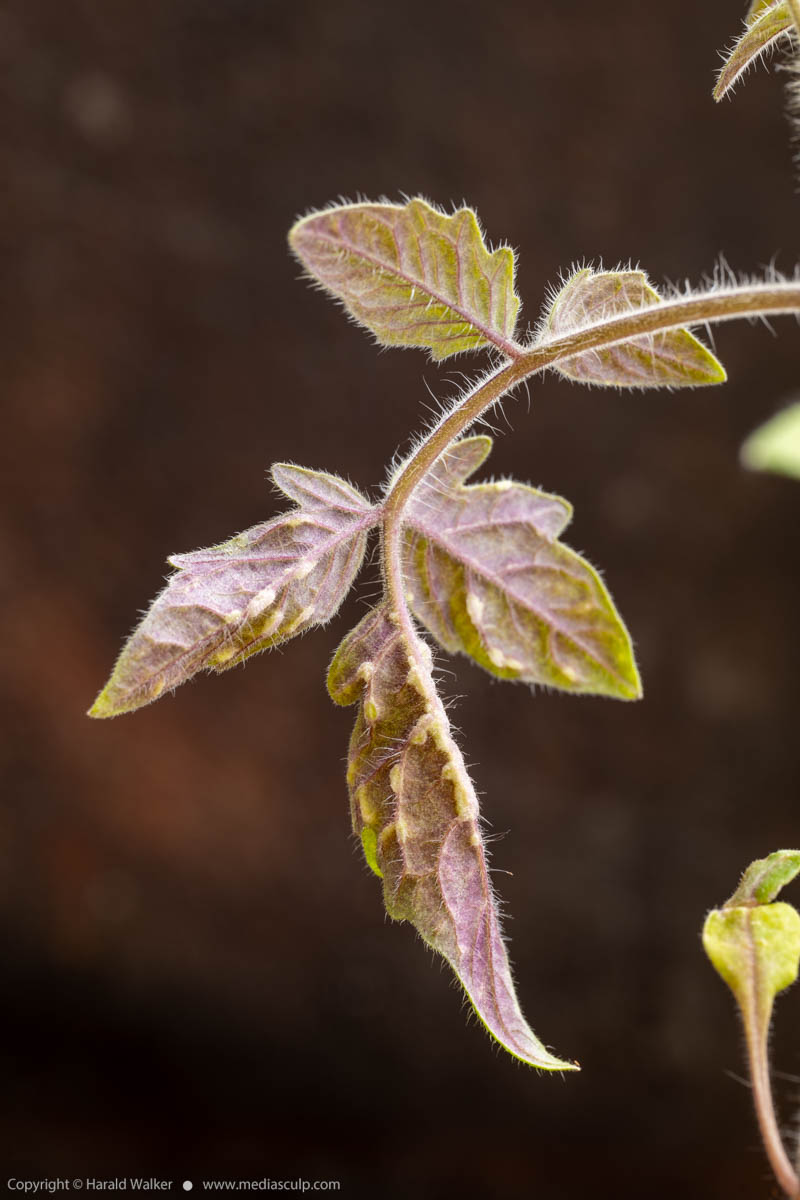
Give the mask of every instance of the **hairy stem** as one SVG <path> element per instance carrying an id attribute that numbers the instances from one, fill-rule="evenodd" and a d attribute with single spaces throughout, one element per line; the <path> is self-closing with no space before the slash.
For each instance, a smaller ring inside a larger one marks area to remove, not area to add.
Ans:
<path id="1" fill-rule="evenodd" d="M 387 594 L 403 626 L 413 632 L 413 627 L 405 600 L 400 557 L 403 509 L 416 485 L 453 440 L 460 436 L 471 424 L 521 381 L 573 355 L 600 349 L 644 335 L 660 333 L 674 328 L 737 318 L 800 313 L 800 285 L 799 281 L 746 285 L 664 301 L 581 329 L 562 337 L 528 347 L 517 345 L 509 349 L 510 360 L 475 386 L 433 427 L 396 474 L 385 501 L 382 531 L 384 577 Z"/>
<path id="2" fill-rule="evenodd" d="M 767 1055 L 767 1032 L 769 1021 L 760 1019 L 757 1002 L 754 997 L 753 1003 L 742 1010 L 745 1015 L 745 1031 L 754 1106 L 763 1144 L 772 1169 L 780 1186 L 789 1197 L 797 1197 L 800 1192 L 800 1181 L 788 1157 L 779 1130 L 774 1106 Z"/>
<path id="3" fill-rule="evenodd" d="M 449 444 L 481 414 L 518 383 L 527 374 L 521 354 L 517 351 L 513 360 L 483 380 L 447 414 L 429 434 L 397 474 L 384 505 L 384 519 L 382 528 L 384 573 L 387 593 L 395 608 L 401 612 L 405 609 L 399 551 L 403 509 L 414 488 Z"/>

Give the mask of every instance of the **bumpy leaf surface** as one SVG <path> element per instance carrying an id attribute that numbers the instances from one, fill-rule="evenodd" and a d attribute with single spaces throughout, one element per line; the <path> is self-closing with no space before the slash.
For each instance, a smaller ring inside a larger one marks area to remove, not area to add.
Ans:
<path id="1" fill-rule="evenodd" d="M 741 456 L 745 465 L 751 469 L 773 472 L 800 479 L 800 402 L 796 402 L 774 416 L 751 434 L 742 447 Z"/>
<path id="2" fill-rule="evenodd" d="M 437 361 L 459 352 L 491 345 L 504 349 L 512 339 L 519 303 L 514 287 L 514 255 L 507 246 L 488 252 L 474 211 L 464 207 L 448 217 L 418 198 L 404 204 L 355 204 L 332 208 L 309 215 L 296 223 L 289 235 L 290 246 L 310 275 L 342 302 L 349 313 L 372 332 L 382 345 L 427 348 Z"/>
<path id="3" fill-rule="evenodd" d="M 605 348 L 587 351 L 558 361 L 554 366 L 563 376 L 584 383 L 605 386 L 650 388 L 700 386 L 723 382 L 727 376 L 717 358 L 687 329 L 673 329 L 654 334 L 642 335 Z M 596 272 L 589 267 L 576 272 L 563 287 L 554 300 L 546 320 L 546 336 L 549 341 L 660 302 L 660 296 L 641 271 Z"/>
<path id="4" fill-rule="evenodd" d="M 780 0 L 775 4 L 754 3 L 748 13 L 746 27 L 727 55 L 718 76 L 713 93 L 714 99 L 719 101 L 727 94 L 746 70 L 765 52 L 776 45 L 779 40 L 796 32 L 794 24 L 788 5 Z"/>
<path id="5" fill-rule="evenodd" d="M 354 832 L 360 837 L 369 866 L 382 878 L 386 910 L 393 919 L 410 921 L 429 945 L 448 959 L 482 1022 L 495 1039 L 512 1054 L 535 1067 L 564 1070 L 575 1065 L 553 1057 L 531 1031 L 520 1011 L 500 930 L 480 833 L 478 803 L 430 673 L 430 651 L 418 637 L 408 638 L 385 603 L 371 610 L 341 644 L 330 668 L 328 683 L 331 695 L 338 704 L 360 704 L 350 744 L 348 775 Z"/>
<path id="6" fill-rule="evenodd" d="M 260 524 L 213 548 L 172 556 L 169 561 L 177 569 L 125 645 L 109 681 L 89 713 L 96 717 L 110 717 L 141 707 L 205 668 L 222 671 L 263 650 L 330 619 L 338 608 L 363 560 L 367 531 L 377 519 L 368 503 L 352 486 L 333 476 L 280 463 L 272 468 L 273 479 L 283 492 L 298 502 L 298 507 L 264 524 Z"/>
<path id="7" fill-rule="evenodd" d="M 547 685 L 573 692 L 602 694 L 627 699 L 638 698 L 642 692 L 629 635 L 598 575 L 582 557 L 556 540 L 571 517 L 572 507 L 563 499 L 510 480 L 467 486 L 463 482 L 484 460 L 492 447 L 491 439 L 482 435 L 455 442 L 413 492 L 405 512 L 404 578 L 413 612 L 447 651 L 465 653 L 497 677 Z"/>

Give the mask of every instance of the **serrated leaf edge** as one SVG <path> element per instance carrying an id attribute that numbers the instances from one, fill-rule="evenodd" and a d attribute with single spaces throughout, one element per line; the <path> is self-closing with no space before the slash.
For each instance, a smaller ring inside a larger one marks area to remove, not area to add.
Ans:
<path id="1" fill-rule="evenodd" d="M 515 286 L 516 261 L 513 249 L 506 241 L 493 246 L 488 242 L 485 231 L 476 210 L 469 205 L 463 204 L 449 213 L 442 207 L 421 196 L 413 196 L 402 202 L 394 202 L 384 198 L 376 202 L 361 201 L 334 203 L 310 210 L 296 220 L 289 232 L 288 239 L 290 250 L 301 266 L 305 278 L 341 305 L 354 323 L 369 332 L 378 344 L 385 344 L 368 323 L 351 311 L 346 302 L 335 290 L 318 277 L 305 264 L 293 241 L 294 236 L 307 223 L 327 213 L 363 208 L 395 210 L 404 210 L 415 200 L 439 216 L 450 218 L 467 212 L 473 218 L 481 244 L 490 257 L 505 250 L 511 255 L 511 284 L 516 306 L 509 337 L 475 319 L 461 307 L 395 267 L 389 267 L 361 250 L 356 252 L 377 271 L 399 278 L 413 289 L 419 288 L 428 292 L 433 300 L 455 314 L 483 340 L 471 349 L 493 347 L 512 358 L 519 350 L 513 336 L 520 310 L 520 299 Z M 434 361 L 442 361 L 445 357 L 428 348 Z"/>

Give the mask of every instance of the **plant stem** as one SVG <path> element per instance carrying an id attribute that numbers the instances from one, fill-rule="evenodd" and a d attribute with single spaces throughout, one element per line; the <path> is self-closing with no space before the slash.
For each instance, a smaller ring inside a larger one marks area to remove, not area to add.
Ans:
<path id="1" fill-rule="evenodd" d="M 789 1197 L 797 1197 L 800 1190 L 800 1181 L 786 1153 L 777 1124 L 765 1051 L 763 1041 L 755 1046 L 748 1034 L 748 1049 L 752 1082 L 752 1094 L 763 1144 L 772 1169 L 780 1186 Z"/>
<path id="2" fill-rule="evenodd" d="M 407 633 L 413 629 L 405 601 L 400 556 L 402 533 L 402 511 L 413 489 L 448 445 L 482 413 L 499 399 L 529 373 L 522 355 L 518 354 L 515 359 L 484 379 L 446 415 L 419 446 L 397 474 L 384 505 L 384 517 L 381 529 L 384 577 L 387 596 Z M 413 644 L 416 638 L 406 638 Z"/>
<path id="3" fill-rule="evenodd" d="M 778 1126 L 774 1105 L 768 1064 L 767 1045 L 772 1005 L 770 1001 L 769 1011 L 762 1012 L 755 983 L 751 981 L 749 1000 L 746 1004 L 739 1000 L 740 1009 L 743 1015 L 754 1106 L 764 1148 L 778 1183 L 789 1197 L 797 1197 L 800 1192 L 800 1181 L 787 1155 Z"/>
<path id="4" fill-rule="evenodd" d="M 405 600 L 400 556 L 402 535 L 402 512 L 414 488 L 448 446 L 497 401 L 523 380 L 570 356 L 611 346 L 630 339 L 688 325 L 747 317 L 800 313 L 800 285 L 799 281 L 745 285 L 663 301 L 581 329 L 550 341 L 529 347 L 515 344 L 509 347 L 510 360 L 475 386 L 433 427 L 396 474 L 385 501 L 382 531 L 384 577 L 387 595 L 402 625 L 413 633 L 413 627 Z"/>

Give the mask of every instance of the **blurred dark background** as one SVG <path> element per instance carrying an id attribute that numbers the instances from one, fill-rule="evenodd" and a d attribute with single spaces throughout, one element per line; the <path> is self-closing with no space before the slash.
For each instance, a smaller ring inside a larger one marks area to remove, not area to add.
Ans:
<path id="1" fill-rule="evenodd" d="M 546 284 L 577 259 L 640 260 L 655 280 L 699 278 L 722 250 L 736 269 L 797 261 L 798 202 L 780 78 L 760 72 L 720 108 L 709 98 L 718 51 L 738 28 L 745 1 L 679 5 L 557 3 L 322 0 L 9 0 L 0 11 L 3 473 L 2 546 L 2 987 L 3 1167 L 21 1177 L 134 1174 L 340 1179 L 342 1196 L 400 1198 L 765 1197 L 771 1190 L 751 1115 L 733 1004 L 703 958 L 698 936 L 706 909 L 727 897 L 748 860 L 798 841 L 798 485 L 744 473 L 736 458 L 743 436 L 785 402 L 799 381 L 796 324 L 721 326 L 715 342 L 731 378 L 724 388 L 672 394 L 602 393 L 547 379 L 505 407 L 515 436 L 499 437 L 490 467 L 567 495 L 577 508 L 569 542 L 599 565 L 635 636 L 647 697 L 638 705 L 528 693 L 459 663 L 447 685 L 462 698 L 456 717 L 495 835 L 493 853 L 523 1008 L 545 1042 L 584 1065 L 580 1077 L 539 1077 L 496 1052 L 411 929 L 386 923 L 377 886 L 350 837 L 343 763 L 353 712 L 334 709 L 322 685 L 327 658 L 374 590 L 374 568 L 331 626 L 223 678 L 203 679 L 142 712 L 105 724 L 83 717 L 136 616 L 160 587 L 168 553 L 210 544 L 277 511 L 264 472 L 280 458 L 337 471 L 368 489 L 380 483 L 387 459 L 427 417 L 428 390 L 445 397 L 478 360 L 436 368 L 415 352 L 382 352 L 299 278 L 284 241 L 294 215 L 339 197 L 415 194 L 476 205 L 491 238 L 517 246 L 525 320 L 535 321 Z M 800 1073 L 797 994 L 779 1005 L 775 1064 L 790 1077 Z M 799 1081 L 786 1078 L 780 1099 L 791 1120 Z"/>

